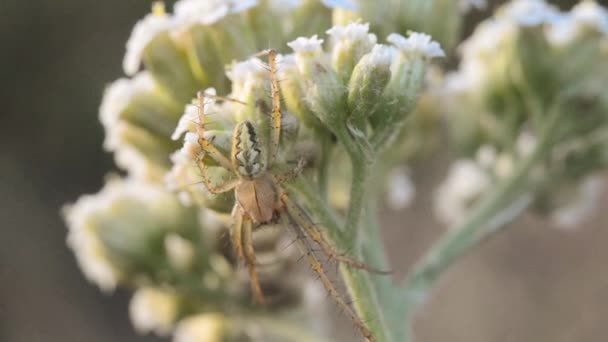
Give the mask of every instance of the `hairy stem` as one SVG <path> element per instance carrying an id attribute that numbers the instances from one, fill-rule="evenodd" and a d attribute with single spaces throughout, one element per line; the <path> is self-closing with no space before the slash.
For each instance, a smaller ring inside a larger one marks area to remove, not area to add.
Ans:
<path id="1" fill-rule="evenodd" d="M 464 254 L 497 232 L 515 219 L 528 207 L 531 202 L 534 189 L 529 177 L 532 170 L 543 160 L 553 141 L 551 134 L 559 116 L 557 113 L 552 113 L 539 142 L 532 154 L 519 164 L 512 174 L 485 196 L 467 218 L 453 228 L 433 246 L 421 260 L 416 264 L 406 280 L 404 290 L 405 298 L 404 313 L 408 322 L 407 341 L 412 341 L 411 326 L 412 316 L 419 305 L 425 301 L 436 282 L 443 273 Z"/>

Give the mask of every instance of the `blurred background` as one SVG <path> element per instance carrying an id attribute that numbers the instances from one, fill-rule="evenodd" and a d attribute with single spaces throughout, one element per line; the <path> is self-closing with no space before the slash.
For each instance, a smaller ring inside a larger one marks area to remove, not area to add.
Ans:
<path id="1" fill-rule="evenodd" d="M 60 215 L 61 205 L 75 200 L 80 194 L 97 192 L 103 184 L 104 175 L 115 169 L 110 156 L 102 150 L 103 131 L 96 115 L 104 87 L 122 74 L 121 66 L 125 43 L 135 22 L 149 11 L 150 1 L 41 0 L 37 1 L 0 0 L 0 169 L 0 341 L 157 341 L 155 337 L 135 335 L 128 319 L 128 292 L 120 290 L 111 295 L 105 295 L 85 281 L 65 243 L 66 229 Z M 608 335 L 608 247 L 607 213 L 604 209 L 575 231 L 558 230 L 540 218 L 529 216 L 517 221 L 506 233 L 500 234 L 458 263 L 441 282 L 431 301 L 419 315 L 415 330 L 420 342 L 555 341 L 605 341 Z M 432 186 L 445 175 L 446 162 L 439 157 L 412 170 L 418 186 L 416 203 L 404 212 L 384 212 L 384 236 L 390 258 L 398 275 L 402 274 L 444 229 L 431 217 Z M 346 331 L 337 335 L 341 342 L 355 339 L 349 323 L 343 316 L 339 325 Z M 476 12 L 470 16 L 470 27 L 487 13 Z M 558 1 L 564 8 L 575 1 Z"/>

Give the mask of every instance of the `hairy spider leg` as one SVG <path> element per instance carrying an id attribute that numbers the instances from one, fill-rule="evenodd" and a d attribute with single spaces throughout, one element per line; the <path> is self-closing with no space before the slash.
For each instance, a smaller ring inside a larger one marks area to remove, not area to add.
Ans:
<path id="1" fill-rule="evenodd" d="M 199 118 L 199 124 L 197 127 L 198 142 L 202 150 L 213 159 L 221 166 L 229 170 L 234 171 L 233 165 L 232 165 L 230 160 L 221 153 L 204 135 L 205 131 L 204 129 L 205 121 L 204 107 L 205 105 L 205 94 L 201 91 L 197 93 L 199 105 L 198 104 Z"/>
<path id="2" fill-rule="evenodd" d="M 282 194 L 281 199 L 287 211 L 297 225 L 302 228 L 308 237 L 319 246 L 320 246 L 324 254 L 331 259 L 349 266 L 367 271 L 369 272 L 383 274 L 390 274 L 393 272 L 387 271 L 383 271 L 377 270 L 366 264 L 360 261 L 338 253 L 333 246 L 331 246 L 323 236 L 321 231 L 316 226 L 305 211 L 295 203 L 289 199 L 288 195 Z"/>
<path id="3" fill-rule="evenodd" d="M 259 57 L 264 55 L 268 55 L 268 62 L 270 74 L 272 107 L 271 114 L 271 125 L 270 148 L 270 152 L 268 158 L 268 165 L 272 165 L 277 155 L 280 141 L 281 125 L 281 107 L 280 90 L 278 85 L 277 72 L 277 52 L 273 49 L 268 49 L 254 55 L 254 57 Z"/>
<path id="4" fill-rule="evenodd" d="M 252 236 L 253 224 L 251 220 L 243 215 L 237 203 L 232 211 L 233 225 L 230 233 L 232 245 L 238 258 L 244 261 L 248 269 L 251 289 L 254 297 L 255 302 L 261 305 L 265 305 L 265 301 L 256 269 L 256 259 L 254 250 Z"/>
<path id="5" fill-rule="evenodd" d="M 374 342 L 375 340 L 370 330 L 365 325 L 356 312 L 347 303 L 329 278 L 328 278 L 324 268 L 318 258 L 314 255 L 312 246 L 310 244 L 309 240 L 307 240 L 304 233 L 293 219 L 289 213 L 287 215 L 291 222 L 290 226 L 295 232 L 298 238 L 297 241 L 302 253 L 305 254 L 313 271 L 317 274 L 325 289 L 334 300 L 350 317 L 363 336 L 370 342 Z"/>
<path id="6" fill-rule="evenodd" d="M 197 159 L 197 165 L 201 175 L 204 183 L 208 191 L 213 194 L 219 194 L 227 192 L 233 190 L 238 184 L 239 180 L 238 178 L 234 178 L 227 180 L 223 183 L 218 185 L 213 183 L 209 173 L 208 166 L 204 164 L 202 156 Z"/>
<path id="7" fill-rule="evenodd" d="M 249 272 L 251 286 L 255 300 L 258 304 L 263 305 L 265 304 L 265 299 L 260 284 L 256 268 L 256 258 L 253 243 L 252 233 L 253 229 L 253 223 L 251 219 L 247 217 L 243 217 L 242 232 L 242 247 L 244 255 L 244 259 Z"/>

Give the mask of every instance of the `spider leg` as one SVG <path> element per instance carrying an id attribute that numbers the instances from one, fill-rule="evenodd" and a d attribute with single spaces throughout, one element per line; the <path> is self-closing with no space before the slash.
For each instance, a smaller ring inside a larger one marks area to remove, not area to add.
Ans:
<path id="1" fill-rule="evenodd" d="M 322 251 L 331 259 L 349 266 L 352 267 L 365 270 L 369 272 L 381 274 L 391 274 L 391 271 L 387 271 L 377 270 L 370 266 L 360 261 L 338 253 L 333 246 L 330 245 L 323 236 L 321 232 L 312 221 L 305 211 L 292 201 L 288 197 L 285 193 L 280 197 L 289 215 L 293 220 L 306 234 L 312 240 L 321 247 Z"/>
<path id="2" fill-rule="evenodd" d="M 277 51 L 270 49 L 264 52 L 266 52 L 268 56 L 268 63 L 270 67 L 271 94 L 272 98 L 271 125 L 270 147 L 270 151 L 268 159 L 268 165 L 272 165 L 277 155 L 279 146 L 281 129 L 281 121 L 282 117 L 281 112 L 281 105 L 280 92 L 277 77 Z"/>
<path id="3" fill-rule="evenodd" d="M 235 204 L 232 213 L 233 221 L 233 225 L 230 231 L 231 242 L 236 254 L 239 259 L 244 260 L 245 258 L 243 251 L 242 239 L 243 217 L 237 204 Z"/>
<path id="4" fill-rule="evenodd" d="M 303 158 L 298 161 L 298 162 L 297 166 L 287 172 L 276 177 L 276 181 L 280 184 L 291 181 L 298 177 L 301 173 L 304 168 L 306 163 L 304 158 Z"/>
<path id="5" fill-rule="evenodd" d="M 201 149 L 208 155 L 213 159 L 220 165 L 228 170 L 234 170 L 233 166 L 230 160 L 219 151 L 204 135 L 205 131 L 204 124 L 205 126 L 205 116 L 204 112 L 205 100 L 205 95 L 203 91 L 199 91 L 197 95 L 199 104 L 198 103 L 199 117 L 199 123 L 197 127 L 198 143 Z"/>
<path id="6" fill-rule="evenodd" d="M 348 304 L 343 297 L 338 291 L 327 275 L 324 268 L 319 260 L 315 255 L 309 241 L 305 237 L 304 233 L 294 221 L 292 216 L 288 214 L 288 218 L 292 221 L 290 226 L 293 228 L 298 237 L 297 240 L 302 253 L 306 256 L 312 269 L 318 276 L 323 285 L 329 294 L 334 300 L 350 317 L 363 336 L 370 342 L 374 342 L 375 340 L 372 334 L 357 314 Z"/>
<path id="7" fill-rule="evenodd" d="M 202 158 L 197 159 L 197 165 L 199 169 L 205 185 L 208 190 L 213 194 L 218 194 L 227 192 L 235 188 L 239 181 L 237 178 L 230 179 L 219 185 L 213 183 L 209 174 L 208 166 L 203 163 Z"/>
<path id="8" fill-rule="evenodd" d="M 265 299 L 260 284 L 256 268 L 256 258 L 254 249 L 252 236 L 253 224 L 250 218 L 243 218 L 242 233 L 242 239 L 241 241 L 244 254 L 244 259 L 249 271 L 251 286 L 255 300 L 258 304 L 263 305 L 265 304 Z"/>

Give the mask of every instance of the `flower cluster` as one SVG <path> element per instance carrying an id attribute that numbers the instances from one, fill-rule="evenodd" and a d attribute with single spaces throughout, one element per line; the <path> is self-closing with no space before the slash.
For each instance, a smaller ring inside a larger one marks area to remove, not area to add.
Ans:
<path id="1" fill-rule="evenodd" d="M 498 10 L 495 16 L 481 23 L 472 36 L 461 45 L 462 61 L 459 70 L 448 76 L 445 95 L 450 99 L 447 111 L 452 134 L 461 150 L 470 157 L 474 153 L 487 155 L 487 148 L 495 150 L 498 175 L 508 173 L 512 166 L 526 159 L 517 148 L 523 136 L 531 140 L 539 140 L 550 134 L 552 139 L 538 148 L 548 149 L 549 156 L 536 172 L 540 173 L 543 185 L 537 190 L 538 207 L 548 211 L 557 210 L 551 217 L 561 217 L 559 208 L 575 205 L 561 203 L 554 199 L 572 196 L 568 186 L 584 185 L 592 172 L 607 165 L 606 153 L 608 146 L 606 138 L 608 101 L 602 85 L 608 82 L 606 55 L 608 11 L 593 1 L 583 1 L 568 12 L 562 12 L 541 0 L 514 0 Z M 463 204 L 483 191 L 477 189 L 452 204 L 442 203 L 440 211 L 445 212 L 445 206 L 454 208 L 471 205 Z M 439 197 L 446 201 L 443 187 Z"/>

